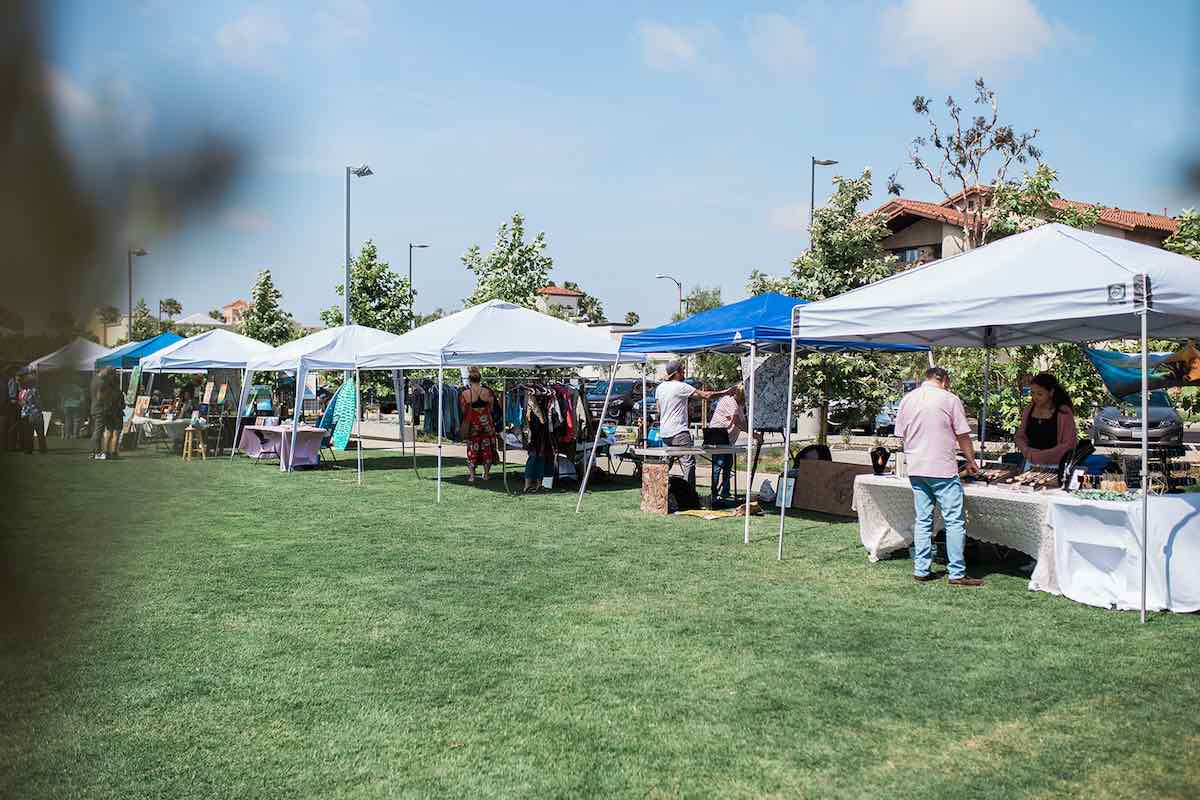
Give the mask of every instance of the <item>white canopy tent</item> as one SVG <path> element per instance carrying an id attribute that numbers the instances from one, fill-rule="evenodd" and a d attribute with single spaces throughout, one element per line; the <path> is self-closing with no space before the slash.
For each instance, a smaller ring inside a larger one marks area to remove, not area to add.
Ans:
<path id="1" fill-rule="evenodd" d="M 444 367 L 542 368 L 591 365 L 611 365 L 608 392 L 612 390 L 612 380 L 618 363 L 644 363 L 644 355 L 619 353 L 617 342 L 606 333 L 581 326 L 503 301 L 491 300 L 432 322 L 363 353 L 358 362 L 360 369 L 438 368 L 438 502 L 441 496 L 443 422 L 440 403 Z"/>
<path id="2" fill-rule="evenodd" d="M 1056 342 L 1088 342 L 1122 338 L 1140 338 L 1143 370 L 1142 419 L 1147 419 L 1147 339 L 1151 329 L 1157 338 L 1200 337 L 1200 265 L 1193 259 L 1147 245 L 1056 224 L 1047 224 L 962 254 L 946 258 L 838 296 L 793 310 L 793 338 L 904 342 L 928 345 L 1001 347 Z M 1148 437 L 1142 425 L 1142 616 L 1145 620 L 1148 510 Z"/>
<path id="3" fill-rule="evenodd" d="M 245 369 L 249 359 L 264 356 L 273 350 L 271 346 L 246 336 L 223 329 L 213 329 L 182 340 L 139 360 L 143 373 L 174 372 L 199 372 L 211 369 Z"/>
<path id="4" fill-rule="evenodd" d="M 107 348 L 83 338 L 77 338 L 55 351 L 29 363 L 22 371 L 27 372 L 67 371 L 90 372 L 95 371 L 95 361 L 112 352 L 113 348 Z"/>
<path id="5" fill-rule="evenodd" d="M 257 372 L 281 372 L 294 373 L 298 399 L 308 373 L 313 370 L 340 370 L 355 373 L 356 403 L 355 410 L 356 434 L 360 433 L 359 426 L 361 399 L 358 364 L 361 354 L 377 348 L 393 346 L 400 336 L 369 327 L 352 324 L 325 329 L 272 349 L 261 355 L 247 359 L 245 364 L 232 459 L 237 449 L 240 424 L 248 398 L 253 376 Z M 294 454 L 302 401 L 295 404 L 288 463 L 280 466 L 290 471 L 292 467 L 290 454 Z M 358 436 L 358 478 L 361 482 L 362 466 L 361 435 Z"/>

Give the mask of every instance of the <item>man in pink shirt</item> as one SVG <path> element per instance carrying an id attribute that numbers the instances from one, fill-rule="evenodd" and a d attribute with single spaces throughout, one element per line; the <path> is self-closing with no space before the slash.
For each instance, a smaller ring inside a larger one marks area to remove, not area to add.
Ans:
<path id="1" fill-rule="evenodd" d="M 958 470 L 956 448 L 961 450 L 967 461 L 967 472 L 973 475 L 977 470 L 969 426 L 961 400 L 949 391 L 950 381 L 947 371 L 939 367 L 930 367 L 925 374 L 925 382 L 903 398 L 895 424 L 895 434 L 903 440 L 909 480 L 913 490 L 916 516 L 913 559 L 914 579 L 919 582 L 937 580 L 942 574 L 931 572 L 933 522 L 935 505 L 941 511 L 946 528 L 946 543 L 950 584 L 954 586 L 982 586 L 984 581 L 966 576 L 964 553 L 965 543 L 965 520 L 963 508 L 963 492 Z"/>

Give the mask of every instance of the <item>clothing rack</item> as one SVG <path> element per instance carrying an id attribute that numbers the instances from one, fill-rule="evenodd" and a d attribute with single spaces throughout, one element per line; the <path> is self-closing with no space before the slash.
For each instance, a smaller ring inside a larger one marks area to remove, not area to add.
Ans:
<path id="1" fill-rule="evenodd" d="M 574 381 L 578 384 L 576 388 L 583 394 L 583 379 L 577 376 L 573 378 L 562 378 L 549 376 L 542 374 L 514 376 L 505 376 L 501 378 L 503 387 L 501 392 L 502 398 L 502 424 L 500 433 L 502 461 L 501 468 L 503 484 L 506 493 L 510 493 L 508 482 L 507 465 L 507 443 L 504 427 L 507 423 L 508 411 L 508 396 L 510 388 L 522 388 L 523 382 L 531 381 L 543 384 L 551 382 L 560 382 L 566 385 L 570 385 L 568 381 Z M 510 381 L 519 381 L 518 385 L 510 387 Z M 586 409 L 586 397 L 583 397 L 583 403 Z M 555 467 L 557 471 L 557 460 Z"/>

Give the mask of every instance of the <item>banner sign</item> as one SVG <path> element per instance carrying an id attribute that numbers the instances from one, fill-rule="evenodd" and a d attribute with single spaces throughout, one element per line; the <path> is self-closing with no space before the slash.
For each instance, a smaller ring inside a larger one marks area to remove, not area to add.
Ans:
<path id="1" fill-rule="evenodd" d="M 1148 386 L 1150 390 L 1200 385 L 1200 355 L 1193 342 L 1188 342 L 1186 346 L 1175 352 L 1148 354 Z M 1119 398 L 1140 393 L 1142 370 L 1140 353 L 1127 353 L 1087 348 L 1082 348 L 1086 356 L 1097 370 L 1103 382 L 1113 396 Z"/>

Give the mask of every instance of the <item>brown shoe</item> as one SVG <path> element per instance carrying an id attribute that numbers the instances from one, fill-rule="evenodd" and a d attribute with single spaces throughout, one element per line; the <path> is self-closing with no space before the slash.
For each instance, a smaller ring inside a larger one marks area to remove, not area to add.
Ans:
<path id="1" fill-rule="evenodd" d="M 985 582 L 981 579 L 966 576 L 956 579 L 952 578 L 948 581 L 951 586 L 962 587 L 981 587 L 985 585 Z"/>
<path id="2" fill-rule="evenodd" d="M 947 573 L 939 572 L 931 572 L 923 576 L 917 575 L 913 575 L 914 581 L 921 583 L 929 582 L 941 579 Z"/>

